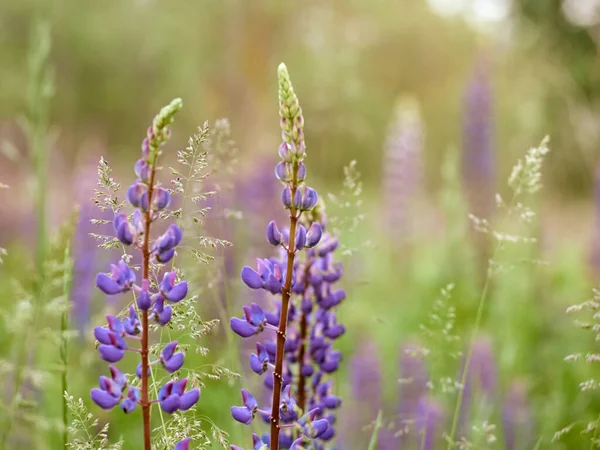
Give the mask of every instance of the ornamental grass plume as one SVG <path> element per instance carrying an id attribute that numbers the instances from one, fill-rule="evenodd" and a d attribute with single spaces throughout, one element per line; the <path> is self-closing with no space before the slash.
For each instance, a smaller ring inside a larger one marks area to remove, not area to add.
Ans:
<path id="1" fill-rule="evenodd" d="M 145 450 L 151 450 L 151 406 L 158 403 L 161 409 L 169 414 L 190 409 L 199 399 L 199 389 L 186 390 L 188 379 L 168 381 L 160 390 L 156 399 L 150 399 L 149 380 L 155 367 L 159 365 L 169 373 L 177 372 L 184 364 L 184 354 L 177 351 L 178 342 L 174 341 L 164 346 L 159 358 L 150 362 L 149 347 L 150 321 L 164 327 L 171 319 L 173 305 L 185 298 L 188 292 L 188 283 L 179 279 L 178 271 L 169 265 L 182 238 L 182 231 L 176 224 L 171 224 L 164 233 L 151 239 L 152 227 L 170 205 L 172 195 L 157 181 L 158 163 L 162 145 L 170 138 L 170 125 L 176 112 L 182 107 L 182 100 L 176 99 L 160 111 L 147 131 L 147 137 L 143 140 L 141 158 L 133 165 L 137 179 L 127 190 L 126 198 L 134 211 L 130 215 L 123 211 L 117 212 L 113 221 L 114 230 L 119 243 L 128 248 L 132 248 L 142 256 L 141 275 L 129 266 L 125 257 L 113 265 L 110 273 L 99 273 L 96 278 L 96 286 L 104 293 L 111 296 L 130 292 L 134 293 L 136 300 L 124 318 L 107 315 L 107 327 L 95 327 L 94 334 L 99 343 L 98 350 L 101 358 L 109 364 L 109 376 L 100 376 L 99 386 L 91 390 L 91 399 L 103 409 L 111 409 L 118 405 L 127 414 L 132 413 L 139 405 L 142 409 L 143 427 L 143 446 Z M 138 354 L 141 360 L 136 370 L 137 377 L 141 379 L 141 388 L 134 386 L 129 377 L 115 365 L 125 357 L 126 351 Z M 188 449 L 189 440 L 185 439 L 174 447 L 178 450 Z"/>
<path id="2" fill-rule="evenodd" d="M 317 448 L 329 447 L 334 436 L 335 410 L 341 406 L 341 399 L 335 395 L 333 383 L 328 376 L 337 370 L 343 356 L 333 348 L 334 341 L 346 332 L 344 326 L 336 322 L 335 308 L 346 298 L 345 291 L 334 286 L 343 274 L 341 264 L 335 261 L 334 254 L 339 241 L 327 231 L 327 221 L 322 205 L 315 190 L 304 184 L 307 173 L 305 163 L 304 118 L 296 95 L 293 89 L 286 66 L 282 63 L 278 68 L 280 119 L 283 141 L 279 148 L 280 161 L 275 168 L 275 175 L 284 186 L 281 197 L 284 209 L 289 212 L 289 225 L 280 229 L 274 220 L 269 223 L 266 230 L 266 241 L 278 249 L 279 256 L 257 260 L 256 270 L 247 266 L 241 270 L 242 281 L 252 290 L 263 290 L 277 297 L 275 311 L 265 311 L 256 303 L 242 306 L 243 316 L 231 318 L 230 326 L 235 333 L 244 338 L 266 334 L 266 339 L 256 344 L 256 352 L 250 356 L 250 366 L 255 373 L 265 376 L 263 384 L 272 391 L 271 407 L 261 407 L 255 397 L 249 391 L 241 389 L 242 405 L 231 407 L 233 419 L 248 425 L 259 415 L 270 425 L 270 433 L 262 436 L 253 435 L 253 448 L 277 450 L 281 448 L 300 449 L 310 445 Z M 233 444 L 232 449 L 241 449 Z"/>

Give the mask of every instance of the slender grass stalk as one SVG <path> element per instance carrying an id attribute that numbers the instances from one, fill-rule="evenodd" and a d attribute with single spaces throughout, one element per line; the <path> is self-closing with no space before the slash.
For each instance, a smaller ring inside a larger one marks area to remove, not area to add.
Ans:
<path id="1" fill-rule="evenodd" d="M 478 304 L 474 325 L 465 363 L 461 378 L 460 387 L 454 410 L 452 423 L 450 433 L 448 437 L 448 443 L 447 450 L 451 450 L 454 446 L 454 439 L 456 432 L 461 409 L 464 390 L 468 374 L 474 346 L 480 329 L 484 310 L 488 295 L 489 287 L 491 283 L 491 268 L 488 263 L 488 268 L 484 284 Z M 503 241 L 499 240 L 494 248 L 490 261 L 494 261 L 498 253 L 502 247 Z M 514 194 L 509 205 L 507 210 L 510 212 L 518 195 Z M 506 215 L 502 223 L 506 223 Z"/>
<path id="2" fill-rule="evenodd" d="M 370 440 L 368 448 L 368 450 L 376 450 L 377 446 L 378 436 L 378 434 L 382 426 L 382 412 L 381 409 L 378 413 L 374 426 L 374 427 Z"/>
<path id="3" fill-rule="evenodd" d="M 61 334 L 60 357 L 62 367 L 61 376 L 61 386 L 63 403 L 62 408 L 62 423 L 63 427 L 62 432 L 62 447 L 67 449 L 68 439 L 68 428 L 69 424 L 67 399 L 66 395 L 68 391 L 68 343 L 67 334 L 69 327 L 69 314 L 70 310 L 68 302 L 69 296 L 71 289 L 73 269 L 73 259 L 71 258 L 70 243 L 65 250 L 63 265 L 64 274 L 63 279 L 63 293 L 66 305 L 61 318 Z"/>
<path id="4" fill-rule="evenodd" d="M 5 418 L 0 437 L 0 449 L 4 450 L 12 429 L 21 391 L 25 380 L 25 368 L 31 355 L 30 346 L 33 332 L 36 328 L 40 307 L 43 302 L 44 292 L 44 277 L 47 246 L 46 205 L 48 152 L 46 146 L 50 101 L 54 93 L 53 73 L 48 63 L 51 46 L 50 29 L 48 23 L 38 22 L 34 28 L 32 35 L 32 42 L 28 57 L 29 71 L 29 85 L 27 118 L 23 120 L 23 126 L 25 133 L 28 137 L 34 164 L 35 182 L 34 200 L 38 221 L 35 265 L 37 273 L 37 277 L 33 286 L 34 298 L 34 308 L 29 323 L 24 324 L 25 335 L 21 341 L 17 343 L 14 376 L 14 384 L 11 400 L 8 411 L 4 414 Z"/>

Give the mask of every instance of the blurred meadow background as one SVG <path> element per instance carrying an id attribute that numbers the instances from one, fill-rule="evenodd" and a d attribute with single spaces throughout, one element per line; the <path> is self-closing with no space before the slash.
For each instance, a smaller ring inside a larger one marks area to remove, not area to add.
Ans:
<path id="1" fill-rule="evenodd" d="M 282 60 L 287 64 L 304 112 L 308 171 L 326 204 L 330 222 L 339 232 L 347 298 L 337 315 L 347 332 L 336 344 L 345 356 L 334 387 L 344 402 L 338 417 L 336 449 L 367 449 L 374 435 L 377 449 L 600 449 L 600 407 L 597 344 L 599 303 L 589 303 L 568 315 L 567 308 L 591 300 L 600 275 L 600 4 L 597 0 L 307 0 L 303 2 L 225 0 L 179 1 L 133 0 L 78 1 L 1 0 L 0 17 L 0 243 L 0 308 L 1 448 L 62 449 L 63 387 L 99 418 L 98 430 L 110 419 L 109 442 L 125 439 L 124 449 L 140 448 L 139 413 L 104 412 L 89 400 L 89 391 L 105 368 L 95 353 L 92 329 L 126 305 L 95 290 L 94 279 L 119 252 L 101 250 L 90 233 L 111 233 L 89 219 L 112 219 L 93 204 L 101 156 L 112 167 L 114 179 L 128 186 L 147 125 L 157 111 L 176 96 L 184 101 L 165 154 L 164 165 L 176 165 L 176 154 L 207 120 L 213 131 L 205 191 L 215 191 L 206 201 L 199 233 L 233 244 L 204 248 L 205 256 L 187 252 L 181 264 L 198 299 L 194 307 L 204 321 L 219 320 L 208 334 L 193 337 L 174 328 L 169 332 L 188 345 L 188 362 L 205 384 L 194 416 L 203 423 L 195 448 L 220 448 L 219 436 L 234 443 L 249 444 L 248 430 L 231 419 L 229 407 L 239 402 L 239 389 L 253 380 L 246 369 L 249 347 L 229 335 L 228 321 L 250 297 L 239 278 L 240 268 L 270 254 L 262 230 L 272 218 L 282 218 L 279 184 L 273 175 L 280 140 L 276 68 Z M 509 205 L 511 169 L 548 135 L 550 139 L 543 167 L 542 189 Z M 433 442 L 414 439 L 409 418 L 424 396 L 430 404 Z M 456 412 L 457 389 L 465 382 L 465 394 Z M 465 380 L 461 369 L 469 352 L 472 360 Z M 456 445 L 445 442 L 454 422 Z M 469 213 L 490 222 L 471 220 Z"/>

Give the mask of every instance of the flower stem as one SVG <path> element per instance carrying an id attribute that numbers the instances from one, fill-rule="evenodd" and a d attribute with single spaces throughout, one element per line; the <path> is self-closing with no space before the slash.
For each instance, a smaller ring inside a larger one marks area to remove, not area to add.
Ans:
<path id="1" fill-rule="evenodd" d="M 303 374 L 303 368 L 306 351 L 306 342 L 308 331 L 308 322 L 306 314 L 302 310 L 300 321 L 300 346 L 298 354 L 299 373 L 298 376 L 298 406 L 304 414 L 305 411 L 306 401 L 306 378 Z M 308 284 L 309 271 L 311 266 L 311 261 L 307 258 L 303 281 L 305 287 L 302 298 L 305 296 Z"/>
<path id="2" fill-rule="evenodd" d="M 287 322 L 289 303 L 291 295 L 291 288 L 295 254 L 295 236 L 298 217 L 294 204 L 290 210 L 290 219 L 289 242 L 287 252 L 287 264 L 285 281 L 282 290 L 282 299 L 279 326 L 277 333 L 277 344 L 275 369 L 273 375 L 273 391 L 271 417 L 270 438 L 270 450 L 279 450 L 280 414 L 280 404 L 282 385 L 282 378 L 284 351 L 286 336 Z M 293 178 L 291 186 L 291 198 L 294 199 L 298 186 L 297 175 L 299 163 L 294 163 L 293 168 Z"/>
<path id="3" fill-rule="evenodd" d="M 148 345 L 149 323 L 149 315 L 147 309 L 142 312 L 142 331 L 141 348 L 142 370 L 142 388 L 140 404 L 142 408 L 144 435 L 144 450 L 151 450 L 151 434 L 150 411 L 151 406 L 148 393 L 149 381 L 148 377 L 149 363 L 148 357 L 149 355 Z M 150 213 L 151 209 L 155 175 L 156 168 L 155 163 L 155 158 L 151 166 L 151 173 L 148 188 L 148 210 L 144 214 L 145 226 L 143 243 L 142 244 L 143 266 L 143 279 L 148 279 L 149 275 L 150 256 L 149 245 L 150 226 L 152 218 Z"/>

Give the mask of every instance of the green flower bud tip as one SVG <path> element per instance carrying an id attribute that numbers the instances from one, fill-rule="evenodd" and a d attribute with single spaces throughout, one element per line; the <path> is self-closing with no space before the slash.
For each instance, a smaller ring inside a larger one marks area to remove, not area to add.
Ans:
<path id="1" fill-rule="evenodd" d="M 176 98 L 170 102 L 170 104 L 162 108 L 161 110 L 155 118 L 153 122 L 153 132 L 155 136 L 159 136 L 164 128 L 168 125 L 173 122 L 173 118 L 176 112 L 178 112 L 182 108 L 183 104 L 182 100 L 180 98 Z"/>
<path id="2" fill-rule="evenodd" d="M 284 63 L 281 63 L 278 68 L 279 91 L 280 111 L 280 116 L 285 119 L 292 121 L 296 119 L 300 112 L 299 102 L 292 85 L 287 68 Z"/>

